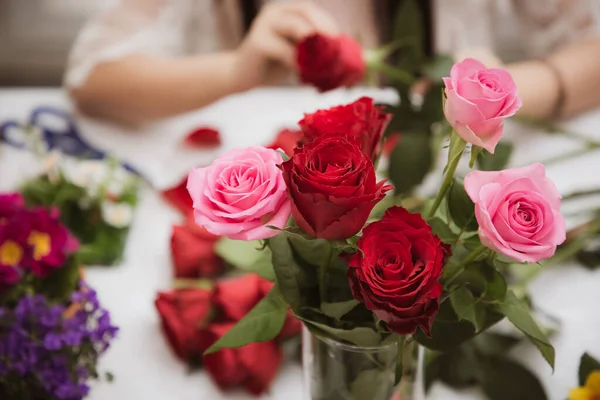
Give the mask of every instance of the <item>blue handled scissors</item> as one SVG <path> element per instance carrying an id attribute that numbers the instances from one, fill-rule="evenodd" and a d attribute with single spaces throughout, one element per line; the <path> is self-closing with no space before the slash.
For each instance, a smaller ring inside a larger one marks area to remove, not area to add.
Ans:
<path id="1" fill-rule="evenodd" d="M 102 160 L 108 157 L 108 153 L 94 147 L 83 138 L 73 119 L 69 113 L 50 107 L 46 107 L 42 106 L 34 109 L 31 113 L 28 121 L 26 125 L 34 126 L 41 130 L 42 138 L 46 145 L 48 150 L 56 149 L 63 153 L 77 158 L 95 160 Z M 14 120 L 10 120 L 0 124 L 0 141 L 3 141 L 12 146 L 21 149 L 26 149 L 28 146 L 26 142 L 10 136 L 8 131 L 13 128 L 22 128 L 24 124 Z M 149 183 L 151 182 L 136 168 L 128 163 L 121 163 L 123 168 Z M 60 125 L 65 127 L 63 131 L 54 127 L 45 125 L 43 120 L 49 116 L 62 122 Z"/>

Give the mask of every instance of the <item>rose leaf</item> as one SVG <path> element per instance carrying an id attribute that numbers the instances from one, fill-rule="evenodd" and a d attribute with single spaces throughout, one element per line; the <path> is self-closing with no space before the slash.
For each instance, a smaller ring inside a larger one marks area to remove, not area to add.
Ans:
<path id="1" fill-rule="evenodd" d="M 251 343 L 268 341 L 276 337 L 282 329 L 286 318 L 288 305 L 282 298 L 279 288 L 275 285 L 269 293 L 241 320 L 210 347 L 205 351 L 205 355 L 213 353 L 225 348 L 237 348 Z"/>
<path id="2" fill-rule="evenodd" d="M 491 357 L 481 364 L 483 375 L 482 389 L 490 400 L 523 399 L 547 400 L 547 396 L 541 384 L 538 379 L 533 373 L 514 361 L 498 357 Z"/>
<path id="3" fill-rule="evenodd" d="M 526 335 L 531 342 L 536 346 L 550 366 L 554 369 L 555 351 L 553 347 L 549 342 L 547 338 L 538 326 L 530 314 L 529 310 L 525 303 L 516 296 L 513 291 L 508 291 L 503 301 L 496 305 L 496 310 L 506 316 L 513 325 Z"/>
<path id="4" fill-rule="evenodd" d="M 332 318 L 339 320 L 350 311 L 360 303 L 356 300 L 352 299 L 347 301 L 331 303 L 332 302 L 325 302 L 321 303 L 321 310 L 323 314 Z"/>
<path id="5" fill-rule="evenodd" d="M 494 154 L 491 154 L 485 150 L 483 151 L 477 159 L 477 166 L 480 170 L 487 171 L 498 171 L 504 169 L 508 165 L 513 148 L 512 143 L 503 141 L 501 141 L 496 146 Z"/>
<path id="6" fill-rule="evenodd" d="M 461 230 L 474 231 L 478 229 L 478 224 L 475 215 L 474 204 L 469 197 L 465 190 L 463 181 L 460 179 L 455 179 L 449 191 L 448 198 L 448 211 L 454 222 Z"/>

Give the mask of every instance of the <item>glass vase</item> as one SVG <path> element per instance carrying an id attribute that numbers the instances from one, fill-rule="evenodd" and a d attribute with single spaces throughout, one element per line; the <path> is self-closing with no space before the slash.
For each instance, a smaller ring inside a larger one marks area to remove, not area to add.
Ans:
<path id="1" fill-rule="evenodd" d="M 303 360 L 305 395 L 306 400 L 416 400 L 415 395 L 418 389 L 417 380 L 419 360 L 417 342 L 411 342 L 405 345 L 403 352 L 403 373 L 402 378 L 398 386 L 394 385 L 398 351 L 395 341 L 375 347 L 358 347 L 315 334 L 304 327 L 303 332 Z"/>

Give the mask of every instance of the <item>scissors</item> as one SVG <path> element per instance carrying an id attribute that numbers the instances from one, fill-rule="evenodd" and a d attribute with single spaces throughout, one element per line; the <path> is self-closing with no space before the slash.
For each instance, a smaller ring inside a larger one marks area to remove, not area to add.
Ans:
<path id="1" fill-rule="evenodd" d="M 41 130 L 42 139 L 46 145 L 48 150 L 56 149 L 63 153 L 77 158 L 93 160 L 105 160 L 109 155 L 107 152 L 94 147 L 83 138 L 71 115 L 67 112 L 50 107 L 41 106 L 36 108 L 31 112 L 27 125 L 36 127 Z M 22 128 L 23 124 L 15 120 L 10 120 L 0 124 L 0 141 L 3 141 L 12 146 L 21 149 L 28 149 L 26 141 L 13 137 L 9 134 L 9 130 L 13 128 Z M 132 164 L 121 162 L 120 165 L 126 170 L 139 177 L 150 184 L 150 181 L 136 168 Z M 60 120 L 65 128 L 62 130 L 44 124 L 43 119 L 48 116 Z"/>

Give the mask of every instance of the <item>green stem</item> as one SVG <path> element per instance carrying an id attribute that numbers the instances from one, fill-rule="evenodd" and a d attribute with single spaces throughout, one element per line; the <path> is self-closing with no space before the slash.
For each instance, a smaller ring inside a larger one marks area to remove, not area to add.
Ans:
<path id="1" fill-rule="evenodd" d="M 595 188 L 593 189 L 585 190 L 574 192 L 568 195 L 562 197 L 562 201 L 565 201 L 579 198 L 588 196 L 600 194 L 600 188 Z"/>
<path id="2" fill-rule="evenodd" d="M 415 81 L 414 77 L 407 72 L 389 65 L 384 62 L 373 60 L 372 62 L 368 62 L 368 68 L 373 71 L 381 72 L 389 78 L 396 81 L 404 84 L 410 87 Z"/>
<path id="3" fill-rule="evenodd" d="M 472 262 L 476 261 L 479 256 L 485 253 L 488 249 L 484 245 L 480 245 L 480 246 L 470 253 L 468 257 L 464 260 L 463 265 L 467 265 Z"/>
<path id="4" fill-rule="evenodd" d="M 591 151 L 595 150 L 600 149 L 600 143 L 590 143 L 582 148 L 550 158 L 541 162 L 545 165 L 554 164 L 569 160 L 575 157 L 581 156 Z"/>
<path id="5" fill-rule="evenodd" d="M 447 192 L 451 186 L 454 178 L 455 173 L 461 158 L 464 148 L 458 156 L 453 158 L 449 161 L 448 168 L 444 177 L 441 187 L 436 196 L 432 207 L 429 212 L 428 217 L 429 218 L 433 217 L 438 209 Z"/>
<path id="6" fill-rule="evenodd" d="M 333 246 L 330 245 L 327 253 L 324 259 L 323 263 L 320 267 L 319 274 L 319 288 L 320 298 L 321 302 L 327 302 L 327 270 L 329 266 L 334 251 Z"/>

